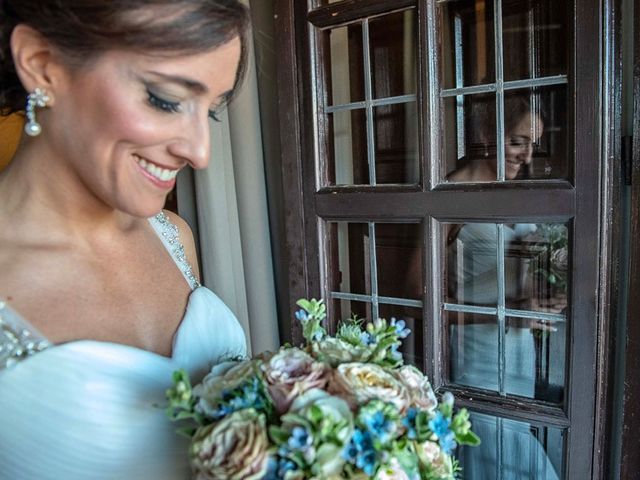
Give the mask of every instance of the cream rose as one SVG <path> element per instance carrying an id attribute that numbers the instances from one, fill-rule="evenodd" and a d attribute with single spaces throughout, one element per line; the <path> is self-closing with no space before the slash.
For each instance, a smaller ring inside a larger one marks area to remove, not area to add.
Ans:
<path id="1" fill-rule="evenodd" d="M 328 388 L 329 391 L 345 398 L 352 409 L 373 399 L 378 399 L 393 404 L 402 414 L 408 408 L 410 400 L 408 391 L 402 382 L 389 371 L 375 364 L 355 363 L 347 363 L 339 365 L 334 371 Z"/>
<path id="2" fill-rule="evenodd" d="M 395 374 L 407 389 L 409 394 L 411 405 L 423 410 L 432 411 L 437 407 L 437 400 L 430 383 L 420 370 L 412 366 L 407 365 L 400 368 Z"/>
<path id="3" fill-rule="evenodd" d="M 266 418 L 252 409 L 236 411 L 217 423 L 199 429 L 193 438 L 190 449 L 191 464 L 197 480 L 217 480 L 221 479 L 236 480 L 257 480 L 262 478 L 267 471 L 269 442 L 266 430 Z"/>

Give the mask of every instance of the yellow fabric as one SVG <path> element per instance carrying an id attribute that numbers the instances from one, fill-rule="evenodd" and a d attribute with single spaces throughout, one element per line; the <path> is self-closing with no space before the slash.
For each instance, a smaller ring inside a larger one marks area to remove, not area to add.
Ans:
<path id="1" fill-rule="evenodd" d="M 8 165 L 16 150 L 21 136 L 24 123 L 24 116 L 20 113 L 15 113 L 8 116 L 0 116 L 0 172 Z"/>

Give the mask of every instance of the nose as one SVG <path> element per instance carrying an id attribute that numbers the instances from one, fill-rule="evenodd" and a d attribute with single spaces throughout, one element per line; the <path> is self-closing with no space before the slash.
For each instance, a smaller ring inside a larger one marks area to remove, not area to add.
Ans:
<path id="1" fill-rule="evenodd" d="M 177 134 L 175 139 L 170 145 L 169 149 L 171 154 L 181 158 L 195 169 L 201 169 L 206 168 L 209 162 L 210 152 L 210 134 L 208 116 L 201 118 L 199 116 L 193 115 L 187 119 L 181 127 L 181 131 Z"/>

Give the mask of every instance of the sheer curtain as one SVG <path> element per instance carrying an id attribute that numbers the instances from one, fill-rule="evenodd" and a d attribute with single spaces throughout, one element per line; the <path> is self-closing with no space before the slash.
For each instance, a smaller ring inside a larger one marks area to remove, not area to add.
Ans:
<path id="1" fill-rule="evenodd" d="M 221 116 L 221 122 L 211 122 L 211 160 L 208 168 L 193 175 L 194 194 L 190 194 L 190 182 L 189 173 L 180 179 L 178 203 L 180 212 L 193 227 L 198 239 L 203 283 L 217 294 L 234 312 L 245 330 L 250 350 L 254 354 L 267 350 L 275 350 L 280 344 L 279 338 L 272 252 L 270 238 L 267 200 L 255 59 L 251 52 L 247 77 L 239 95 Z"/>

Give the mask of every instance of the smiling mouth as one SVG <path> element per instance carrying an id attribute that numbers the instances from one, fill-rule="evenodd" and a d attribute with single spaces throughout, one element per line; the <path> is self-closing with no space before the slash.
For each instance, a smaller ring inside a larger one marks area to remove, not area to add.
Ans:
<path id="1" fill-rule="evenodd" d="M 142 168 L 148 173 L 155 178 L 159 180 L 164 182 L 172 180 L 178 175 L 179 169 L 167 169 L 159 166 L 150 162 L 139 156 L 135 155 L 138 165 Z"/>

